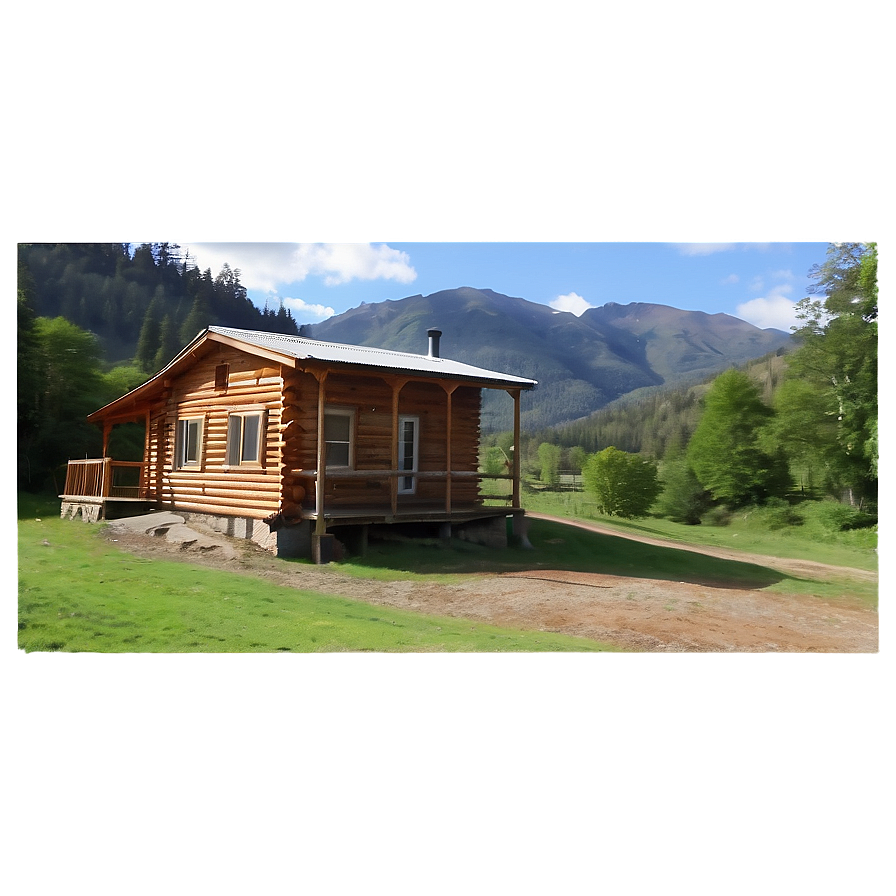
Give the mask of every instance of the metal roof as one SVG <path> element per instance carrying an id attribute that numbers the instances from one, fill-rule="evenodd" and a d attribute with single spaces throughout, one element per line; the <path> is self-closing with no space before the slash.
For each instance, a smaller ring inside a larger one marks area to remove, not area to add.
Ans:
<path id="1" fill-rule="evenodd" d="M 184 365 L 194 349 L 210 336 L 218 335 L 245 344 L 248 351 L 252 345 L 278 355 L 344 366 L 348 369 L 385 370 L 467 381 L 484 387 L 532 389 L 537 385 L 537 381 L 472 366 L 444 358 L 391 351 L 376 348 L 325 342 L 301 337 L 265 332 L 214 326 L 202 331 L 161 370 L 144 383 L 117 399 L 88 415 L 87 419 L 94 422 L 128 412 L 137 406 L 138 402 L 152 396 L 164 387 L 165 378 Z"/>
<path id="2" fill-rule="evenodd" d="M 207 331 L 303 360 L 316 360 L 354 367 L 377 368 L 448 378 L 459 378 L 531 389 L 538 383 L 534 380 L 476 367 L 446 358 L 400 352 L 371 347 L 327 342 L 295 336 L 273 333 L 212 326 Z"/>

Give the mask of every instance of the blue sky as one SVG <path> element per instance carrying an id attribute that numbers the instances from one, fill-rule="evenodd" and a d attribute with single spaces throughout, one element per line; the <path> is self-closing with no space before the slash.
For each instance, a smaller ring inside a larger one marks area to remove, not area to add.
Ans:
<path id="1" fill-rule="evenodd" d="M 256 243 L 183 243 L 200 268 L 217 273 L 225 262 L 238 270 L 254 304 L 278 308 L 281 299 L 298 323 L 314 323 L 359 305 L 465 286 L 488 288 L 576 314 L 607 303 L 649 302 L 711 313 L 724 312 L 759 326 L 787 330 L 796 323 L 794 304 L 806 295 L 810 266 L 824 262 L 827 243 L 334 243 Z"/>

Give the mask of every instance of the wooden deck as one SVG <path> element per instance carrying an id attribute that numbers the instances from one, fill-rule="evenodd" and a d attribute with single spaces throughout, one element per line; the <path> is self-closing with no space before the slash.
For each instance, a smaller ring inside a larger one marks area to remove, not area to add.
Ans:
<path id="1" fill-rule="evenodd" d="M 400 507 L 394 513 L 389 507 L 375 508 L 367 507 L 324 509 L 323 517 L 327 526 L 382 524 L 423 523 L 459 523 L 503 517 L 523 512 L 521 508 L 490 505 L 482 505 L 455 507 L 448 511 L 443 504 L 434 503 Z M 319 515 L 317 511 L 306 511 L 302 513 L 304 519 L 316 521 Z"/>
<path id="2" fill-rule="evenodd" d="M 95 459 L 69 460 L 64 491 L 60 496 L 62 518 L 74 518 L 79 515 L 86 521 L 135 515 L 145 512 L 156 505 L 155 498 L 147 493 L 143 480 L 144 465 L 140 462 L 115 461 L 109 457 Z"/>

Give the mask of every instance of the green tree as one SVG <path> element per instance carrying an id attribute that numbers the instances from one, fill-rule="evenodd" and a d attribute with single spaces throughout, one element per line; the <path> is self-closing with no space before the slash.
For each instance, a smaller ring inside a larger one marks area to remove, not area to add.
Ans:
<path id="1" fill-rule="evenodd" d="M 836 403 L 831 393 L 809 380 L 786 376 L 774 396 L 775 415 L 771 420 L 767 431 L 770 443 L 783 448 L 790 460 L 792 473 L 801 492 L 813 493 L 818 489 L 834 493 L 843 474 L 841 458 L 837 443 L 837 414 Z"/>
<path id="2" fill-rule="evenodd" d="M 180 345 L 173 321 L 170 314 L 164 314 L 159 329 L 159 347 L 153 361 L 153 371 L 160 371 L 168 362 L 172 360 L 182 346 Z"/>
<path id="3" fill-rule="evenodd" d="M 796 304 L 802 324 L 794 333 L 802 345 L 790 358 L 786 377 L 811 385 L 822 394 L 826 413 L 836 420 L 834 443 L 838 457 L 830 463 L 839 478 L 841 489 L 849 492 L 851 499 L 876 497 L 878 453 L 878 380 L 877 375 L 878 343 L 877 324 L 878 304 L 876 244 L 843 243 L 830 245 L 825 263 L 814 267 L 808 274 L 816 282 L 809 288 L 810 296 Z"/>
<path id="4" fill-rule="evenodd" d="M 30 304 L 31 292 L 31 282 L 29 273 L 20 267 L 17 303 L 17 391 L 18 479 L 20 483 L 30 481 L 30 461 L 24 448 L 32 442 L 39 419 L 40 376 L 39 371 L 39 345 L 36 333 L 34 313 Z"/>
<path id="5" fill-rule="evenodd" d="M 154 296 L 147 309 L 139 335 L 136 353 L 136 361 L 148 372 L 152 372 L 154 368 L 155 357 L 159 349 L 160 341 L 161 322 L 160 318 L 161 304 L 158 296 Z"/>
<path id="6" fill-rule="evenodd" d="M 210 270 L 208 268 L 197 282 L 197 290 L 193 300 L 190 312 L 184 321 L 179 332 L 181 346 L 188 344 L 201 332 L 207 327 L 213 324 L 210 308 L 215 295 L 215 289 Z"/>
<path id="7" fill-rule="evenodd" d="M 505 460 L 506 456 L 499 446 L 492 446 L 485 449 L 483 454 L 482 467 L 483 472 L 488 475 L 499 475 L 506 472 Z"/>
<path id="8" fill-rule="evenodd" d="M 611 446 L 589 457 L 585 464 L 582 474 L 586 490 L 595 498 L 601 513 L 628 518 L 645 516 L 660 493 L 661 488 L 656 464 L 635 454 L 628 453 Z"/>
<path id="9" fill-rule="evenodd" d="M 102 446 L 100 429 L 86 421 L 85 416 L 105 403 L 108 396 L 102 374 L 102 357 L 97 338 L 60 317 L 52 319 L 37 318 L 34 324 L 37 389 L 35 408 L 36 421 L 34 427 L 20 443 L 20 468 L 24 473 L 23 487 L 37 489 L 50 485 L 59 493 L 63 483 L 56 480 L 56 473 L 68 459 L 98 456 Z"/>
<path id="10" fill-rule="evenodd" d="M 773 415 L 772 409 L 763 403 L 758 386 L 745 374 L 732 368 L 716 378 L 706 395 L 704 411 L 688 445 L 686 457 L 700 484 L 712 494 L 715 500 L 733 506 L 762 501 L 770 495 L 785 493 L 789 485 L 789 476 L 786 469 L 782 469 L 782 459 L 763 450 L 761 446 L 762 431 Z"/>
<path id="11" fill-rule="evenodd" d="M 657 501 L 656 511 L 659 515 L 675 521 L 693 525 L 700 524 L 702 515 L 711 507 L 711 497 L 700 483 L 682 451 L 677 451 L 671 457 L 667 457 L 662 466 L 663 489 Z"/>
<path id="12" fill-rule="evenodd" d="M 569 449 L 568 456 L 569 465 L 571 470 L 574 474 L 580 474 L 588 457 L 587 452 L 580 446 L 574 446 Z"/>
<path id="13" fill-rule="evenodd" d="M 560 478 L 559 472 L 562 450 L 559 446 L 546 442 L 542 442 L 538 448 L 538 458 L 540 466 L 540 477 L 541 481 L 551 488 L 555 488 L 559 486 Z"/>

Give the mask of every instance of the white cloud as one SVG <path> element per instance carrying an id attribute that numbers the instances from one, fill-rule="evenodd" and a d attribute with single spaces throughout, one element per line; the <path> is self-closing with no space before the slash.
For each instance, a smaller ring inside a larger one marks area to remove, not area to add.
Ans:
<path id="1" fill-rule="evenodd" d="M 740 281 L 740 277 L 736 274 L 732 273 L 722 280 L 722 284 L 736 284 Z"/>
<path id="2" fill-rule="evenodd" d="M 408 283 L 416 279 L 416 271 L 409 264 L 409 256 L 384 244 L 377 246 L 369 244 L 300 244 L 295 253 L 296 262 L 310 274 L 324 275 L 325 284 L 331 286 L 349 282 L 354 279 L 367 280 L 394 280 L 401 283 Z"/>
<path id="3" fill-rule="evenodd" d="M 585 299 L 574 292 L 568 294 L 559 296 L 549 303 L 549 307 L 559 311 L 572 313 L 576 316 L 580 316 L 585 311 L 595 306 L 588 303 Z"/>
<path id="4" fill-rule="evenodd" d="M 732 243 L 685 243 L 683 244 L 677 244 L 678 251 L 683 255 L 692 256 L 699 256 L 712 254 L 731 250 L 735 248 L 736 244 Z"/>
<path id="5" fill-rule="evenodd" d="M 409 256 L 384 244 L 375 245 L 367 243 L 346 244 L 252 243 L 202 243 L 185 246 L 202 271 L 209 267 L 215 276 L 226 261 L 231 268 L 240 270 L 240 281 L 247 289 L 275 293 L 283 286 L 303 281 L 310 275 L 323 277 L 325 285 L 332 286 L 355 280 L 394 280 L 401 283 L 408 283 L 416 279 L 417 273 L 411 265 Z"/>
<path id="6" fill-rule="evenodd" d="M 294 319 L 299 323 L 307 322 L 309 318 L 316 318 L 319 322 L 336 314 L 335 310 L 331 307 L 318 304 L 310 304 L 299 298 L 282 298 L 283 305 L 291 312 Z"/>
<path id="7" fill-rule="evenodd" d="M 767 252 L 775 243 L 755 241 L 743 242 L 736 242 L 721 240 L 696 240 L 691 242 L 675 242 L 669 244 L 682 255 L 714 255 L 719 252 L 732 252 L 736 249 L 756 249 L 761 252 Z"/>
<path id="8" fill-rule="evenodd" d="M 792 287 L 786 284 L 773 287 L 766 296 L 758 297 L 737 306 L 736 315 L 760 328 L 774 328 L 789 332 L 791 327 L 799 324 L 795 310 L 795 303 L 786 296 L 792 291 Z"/>

